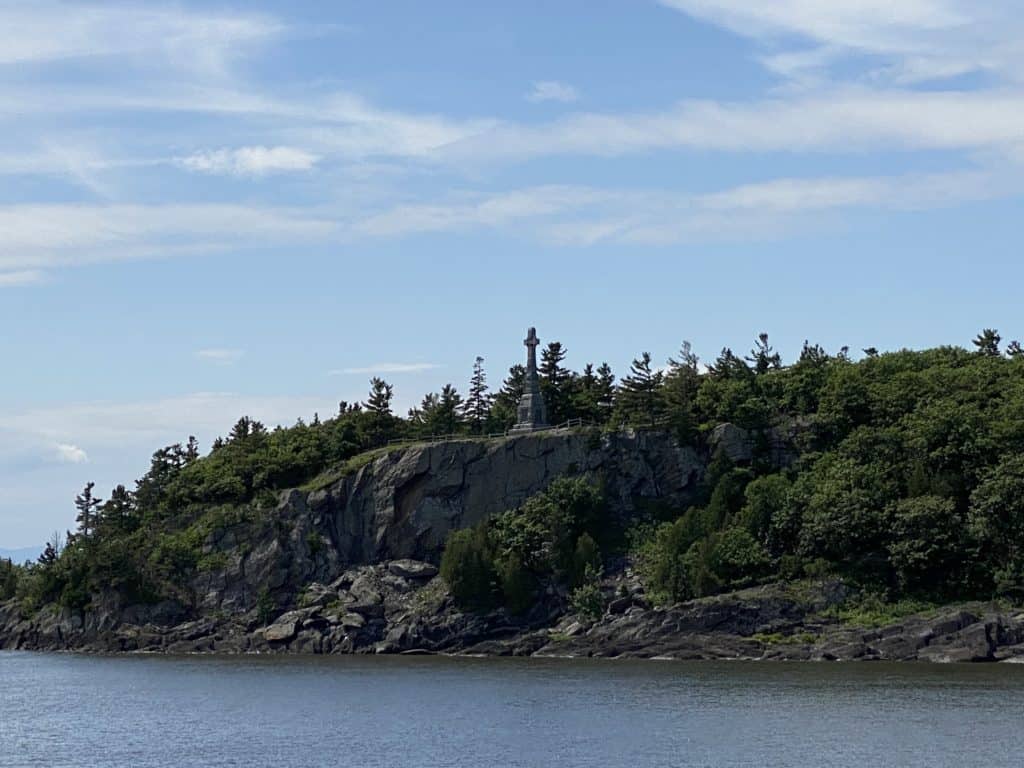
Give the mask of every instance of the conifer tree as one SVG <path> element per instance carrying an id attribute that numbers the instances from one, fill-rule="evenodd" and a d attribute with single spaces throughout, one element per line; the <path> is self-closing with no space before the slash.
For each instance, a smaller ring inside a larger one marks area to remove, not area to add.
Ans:
<path id="1" fill-rule="evenodd" d="M 697 424 L 696 411 L 696 395 L 700 383 L 699 358 L 693 351 L 689 341 L 683 341 L 678 359 L 670 358 L 668 374 L 665 378 L 665 397 L 667 414 L 680 440 L 687 443 L 695 437 Z"/>
<path id="2" fill-rule="evenodd" d="M 623 379 L 618 394 L 618 403 L 621 414 L 627 422 L 638 425 L 653 426 L 664 414 L 663 372 L 652 369 L 650 352 L 644 352 L 641 357 L 632 362 L 630 375 Z"/>
<path id="3" fill-rule="evenodd" d="M 484 358 L 478 356 L 475 360 L 468 395 L 463 406 L 463 413 L 470 426 L 473 433 L 478 434 L 483 432 L 491 410 L 492 400 L 486 381 L 486 374 L 483 366 Z"/>
<path id="4" fill-rule="evenodd" d="M 87 540 L 94 531 L 96 522 L 96 512 L 102 500 L 93 496 L 92 493 L 95 483 L 90 481 L 86 485 L 82 493 L 75 497 L 75 505 L 78 510 L 76 521 L 78 525 L 78 531 L 82 538 Z"/>
<path id="5" fill-rule="evenodd" d="M 997 357 L 1001 355 L 999 347 L 1001 341 L 1001 337 L 997 330 L 986 328 L 972 341 L 978 354 L 985 356 Z"/>
<path id="6" fill-rule="evenodd" d="M 377 376 L 371 379 L 371 389 L 367 400 L 364 405 L 367 411 L 379 419 L 383 419 L 392 416 L 391 404 L 393 399 L 393 386 Z"/>
<path id="7" fill-rule="evenodd" d="M 574 417 L 572 406 L 574 375 L 562 365 L 567 352 L 560 342 L 555 341 L 548 344 L 542 352 L 542 360 L 539 369 L 541 380 L 541 390 L 547 409 L 549 422 L 556 425 Z"/>
<path id="8" fill-rule="evenodd" d="M 752 365 L 756 374 L 761 375 L 771 370 L 776 370 L 781 368 L 781 357 L 773 348 L 769 343 L 769 338 L 767 333 L 762 332 L 759 335 L 754 347 L 751 352 L 746 361 Z"/>
<path id="9" fill-rule="evenodd" d="M 508 376 L 504 381 L 502 387 L 494 398 L 491 408 L 488 431 L 501 431 L 513 426 L 516 420 L 518 403 L 522 396 L 525 386 L 526 369 L 522 364 L 517 364 L 510 367 Z"/>

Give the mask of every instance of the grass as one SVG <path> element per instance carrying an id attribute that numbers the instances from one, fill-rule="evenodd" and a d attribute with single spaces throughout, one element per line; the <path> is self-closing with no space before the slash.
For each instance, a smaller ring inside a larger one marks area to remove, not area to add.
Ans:
<path id="1" fill-rule="evenodd" d="M 843 625 L 873 629 L 893 624 L 909 616 L 918 615 L 928 616 L 935 615 L 942 607 L 931 602 L 906 598 L 895 602 L 887 602 L 877 595 L 867 594 L 855 600 L 849 601 L 827 612 L 829 616 L 836 619 Z"/>
<path id="2" fill-rule="evenodd" d="M 340 465 L 322 473 L 301 486 L 300 490 L 307 492 L 323 490 L 344 478 L 354 474 L 367 465 L 393 451 L 406 447 L 411 444 L 397 444 L 363 452 L 352 457 Z"/>

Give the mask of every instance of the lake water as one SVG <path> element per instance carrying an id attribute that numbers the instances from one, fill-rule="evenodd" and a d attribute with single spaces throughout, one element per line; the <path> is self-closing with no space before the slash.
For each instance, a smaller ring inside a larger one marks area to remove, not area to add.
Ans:
<path id="1" fill-rule="evenodd" d="M 285 766 L 413 766 L 417 767 L 582 766 L 801 766 L 920 766 L 1024 766 L 1024 665 L 959 666 L 637 662 L 368 657 L 320 658 L 117 657 L 0 653 L 0 765 L 12 768 L 46 766 Z"/>

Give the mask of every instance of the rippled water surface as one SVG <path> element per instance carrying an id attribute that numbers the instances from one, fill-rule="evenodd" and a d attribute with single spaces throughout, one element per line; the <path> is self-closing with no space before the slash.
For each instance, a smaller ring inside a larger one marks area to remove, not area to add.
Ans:
<path id="1" fill-rule="evenodd" d="M 355 657 L 331 659 L 98 657 L 0 652 L 0 766 L 24 766 L 454 766 L 802 766 L 1024 766 L 1024 666 L 969 666 L 628 662 Z"/>

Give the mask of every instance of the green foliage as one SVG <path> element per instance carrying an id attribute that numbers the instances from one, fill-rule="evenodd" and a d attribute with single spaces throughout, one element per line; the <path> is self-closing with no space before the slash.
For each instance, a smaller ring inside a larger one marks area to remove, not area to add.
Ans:
<path id="1" fill-rule="evenodd" d="M 489 538 L 486 523 L 476 527 L 452 532 L 448 537 L 441 562 L 440 575 L 448 585 L 457 604 L 467 609 L 484 609 L 492 607 L 495 602 L 495 584 L 497 577 L 494 554 Z"/>
<path id="2" fill-rule="evenodd" d="M 504 603 L 511 614 L 516 615 L 525 613 L 531 609 L 535 603 L 538 581 L 536 577 L 523 563 L 517 555 L 513 553 L 503 560 L 499 561 L 496 568 L 498 575 Z"/>
<path id="3" fill-rule="evenodd" d="M 597 573 L 589 572 L 587 580 L 573 591 L 570 597 L 570 606 L 572 611 L 584 618 L 597 619 L 601 617 L 606 607 L 606 600 L 597 582 Z"/>
<path id="4" fill-rule="evenodd" d="M 512 614 L 526 613 L 534 604 L 542 583 L 554 581 L 581 586 L 591 573 L 601 572 L 601 556 L 597 538 L 608 529 L 606 508 L 600 488 L 583 478 L 560 478 L 516 509 L 510 510 L 474 528 L 456 531 L 449 535 L 442 558 L 441 573 L 460 607 L 479 610 L 493 608 L 499 600 Z"/>

